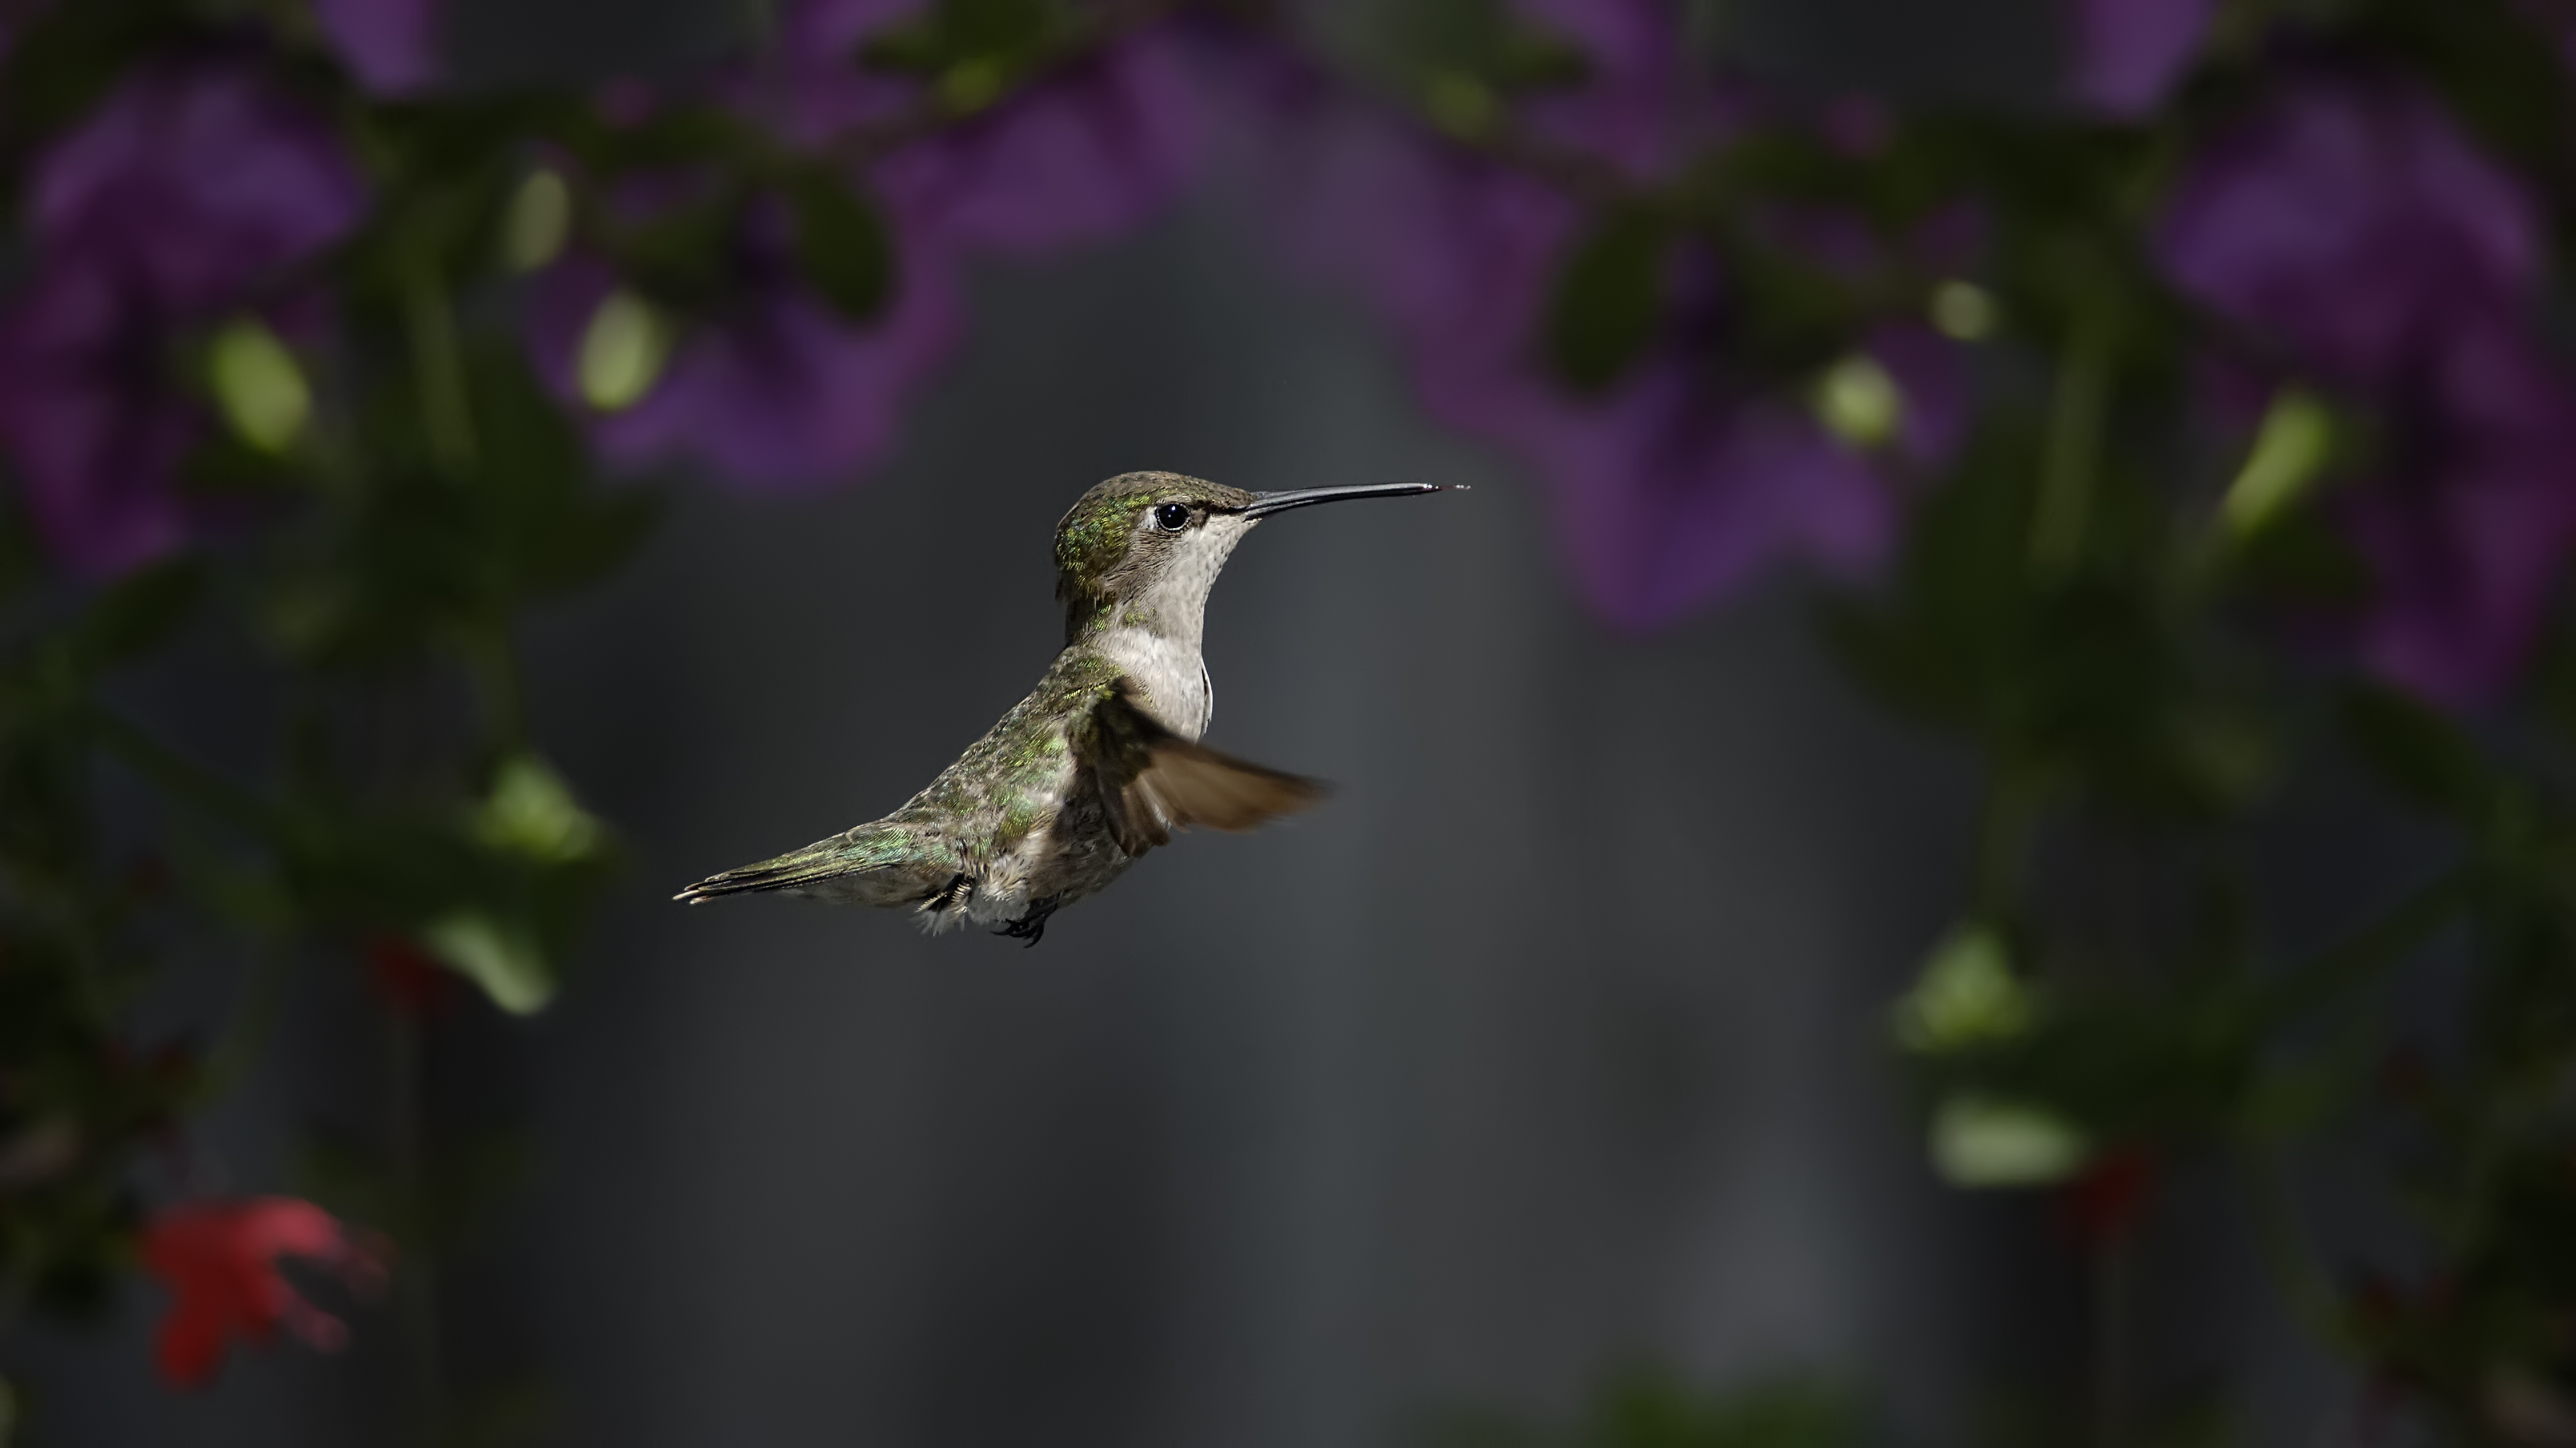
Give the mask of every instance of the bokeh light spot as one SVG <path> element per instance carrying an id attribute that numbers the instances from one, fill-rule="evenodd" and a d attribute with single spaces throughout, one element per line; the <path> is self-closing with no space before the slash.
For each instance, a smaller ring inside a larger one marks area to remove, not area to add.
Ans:
<path id="1" fill-rule="evenodd" d="M 614 412 L 634 405 L 647 395 L 659 379 L 667 361 L 672 338 L 670 324 L 658 308 L 630 291 L 618 290 L 603 299 L 589 321 L 581 341 L 578 360 L 578 380 L 582 397 L 598 410 Z"/>
<path id="2" fill-rule="evenodd" d="M 573 202 L 566 181 L 552 169 L 540 169 L 530 174 L 516 190 L 505 214 L 501 241 L 504 265 L 510 272 L 522 274 L 539 270 L 553 262 L 562 250 L 569 235 Z"/>
<path id="3" fill-rule="evenodd" d="M 214 337 L 208 359 L 209 379 L 219 407 L 234 433 L 254 447 L 273 454 L 287 452 L 301 435 L 311 416 L 311 391 L 294 356 L 273 331 L 254 319 L 241 319 L 228 325 Z"/>

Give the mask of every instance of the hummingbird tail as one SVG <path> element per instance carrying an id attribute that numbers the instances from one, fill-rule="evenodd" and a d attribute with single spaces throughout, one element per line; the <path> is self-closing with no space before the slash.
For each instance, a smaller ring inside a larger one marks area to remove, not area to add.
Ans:
<path id="1" fill-rule="evenodd" d="M 892 868 L 904 862 L 902 843 L 896 832 L 880 824 L 861 827 L 783 855 L 713 875 L 684 889 L 672 898 L 694 905 L 727 895 L 761 892 L 790 892 L 865 903 L 894 903 L 910 883 L 888 877 L 908 873 Z"/>

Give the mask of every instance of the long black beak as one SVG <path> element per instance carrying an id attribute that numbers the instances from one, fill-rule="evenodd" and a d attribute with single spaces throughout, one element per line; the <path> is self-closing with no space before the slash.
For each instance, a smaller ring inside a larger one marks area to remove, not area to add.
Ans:
<path id="1" fill-rule="evenodd" d="M 1387 482 L 1260 493 L 1255 494 L 1255 501 L 1241 510 L 1242 516 L 1257 518 L 1300 507 L 1349 500 L 1416 495 L 1447 490 L 1465 490 L 1464 486 L 1400 482 Z"/>

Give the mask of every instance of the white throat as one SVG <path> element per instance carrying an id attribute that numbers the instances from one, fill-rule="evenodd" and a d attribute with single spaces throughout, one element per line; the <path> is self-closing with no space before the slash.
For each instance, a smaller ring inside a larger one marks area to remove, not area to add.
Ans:
<path id="1" fill-rule="evenodd" d="M 1217 578 L 1235 546 L 1259 520 L 1219 514 L 1192 532 L 1149 590 L 1122 603 L 1112 626 L 1093 645 L 1145 689 L 1149 708 L 1160 723 L 1186 738 L 1196 740 L 1206 731 L 1213 714 L 1212 688 L 1202 657 L 1205 605 Z"/>

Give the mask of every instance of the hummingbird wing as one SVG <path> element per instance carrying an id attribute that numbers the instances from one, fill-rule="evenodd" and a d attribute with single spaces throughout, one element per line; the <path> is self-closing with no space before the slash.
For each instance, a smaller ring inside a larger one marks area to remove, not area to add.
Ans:
<path id="1" fill-rule="evenodd" d="M 1137 686 L 1124 678 L 1094 707 L 1082 746 L 1085 764 L 1095 775 L 1112 839 L 1130 857 L 1169 842 L 1172 831 L 1196 825 L 1232 831 L 1247 830 L 1271 818 L 1308 808 L 1327 792 L 1323 783 L 1241 760 L 1178 736 L 1147 714 L 1136 702 Z"/>

